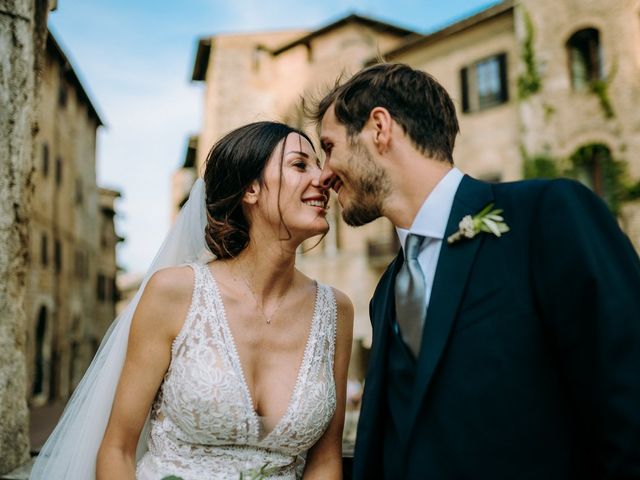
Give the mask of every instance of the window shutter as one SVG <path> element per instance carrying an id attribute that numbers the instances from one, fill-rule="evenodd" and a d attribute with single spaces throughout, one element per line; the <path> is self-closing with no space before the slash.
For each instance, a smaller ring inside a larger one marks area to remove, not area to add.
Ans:
<path id="1" fill-rule="evenodd" d="M 462 103 L 462 110 L 465 114 L 470 111 L 469 102 L 468 67 L 463 67 L 460 71 L 460 79 Z"/>
<path id="2" fill-rule="evenodd" d="M 502 102 L 507 102 L 509 98 L 508 95 L 508 85 L 507 62 L 507 57 L 506 53 L 498 54 L 498 58 L 500 73 L 500 98 Z"/>

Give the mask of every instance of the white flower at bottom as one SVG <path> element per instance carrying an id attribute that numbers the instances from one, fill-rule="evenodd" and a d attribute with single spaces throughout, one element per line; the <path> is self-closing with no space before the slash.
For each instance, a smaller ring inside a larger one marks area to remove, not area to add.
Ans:
<path id="1" fill-rule="evenodd" d="M 467 215 L 459 222 L 459 227 L 460 231 L 464 237 L 469 238 L 473 238 L 477 233 L 474 221 L 471 215 Z"/>

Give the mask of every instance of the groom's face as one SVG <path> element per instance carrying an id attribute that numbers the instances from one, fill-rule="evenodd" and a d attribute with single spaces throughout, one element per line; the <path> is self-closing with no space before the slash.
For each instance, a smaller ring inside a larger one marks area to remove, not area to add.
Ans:
<path id="1" fill-rule="evenodd" d="M 327 111 L 321 122 L 321 144 L 325 154 L 325 161 L 321 179 L 321 183 L 327 188 L 331 186 L 338 196 L 338 200 L 342 208 L 342 215 L 345 222 L 353 226 L 360 226 L 368 223 L 382 216 L 382 209 L 383 203 L 390 191 L 390 184 L 386 173 L 376 162 L 374 157 L 365 144 L 356 136 L 352 138 L 348 137 L 346 127 L 338 122 L 334 112 L 333 105 Z"/>

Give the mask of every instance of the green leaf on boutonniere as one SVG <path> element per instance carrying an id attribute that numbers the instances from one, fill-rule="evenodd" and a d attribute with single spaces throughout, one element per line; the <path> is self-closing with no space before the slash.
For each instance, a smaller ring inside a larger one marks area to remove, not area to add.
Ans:
<path id="1" fill-rule="evenodd" d="M 473 216 L 469 215 L 463 217 L 459 224 L 459 229 L 447 239 L 448 244 L 452 244 L 462 239 L 472 239 L 480 232 L 490 233 L 498 237 L 511 230 L 507 224 L 506 224 L 502 215 L 503 209 L 493 209 L 494 204 L 490 203 L 479 212 Z"/>

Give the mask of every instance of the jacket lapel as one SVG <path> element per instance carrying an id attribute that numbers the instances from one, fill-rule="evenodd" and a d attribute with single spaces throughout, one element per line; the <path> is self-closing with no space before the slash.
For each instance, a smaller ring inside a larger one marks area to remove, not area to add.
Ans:
<path id="1" fill-rule="evenodd" d="M 417 368 L 412 405 L 409 411 L 409 425 L 415 425 L 415 421 L 435 371 L 444 351 L 461 302 L 469 274 L 473 265 L 475 256 L 483 240 L 483 235 L 479 235 L 472 239 L 464 239 L 451 245 L 447 243 L 448 236 L 457 231 L 460 220 L 466 215 L 474 215 L 491 202 L 493 198 L 491 186 L 465 175 L 456 193 L 449 218 L 439 257 L 427 313 Z"/>
<path id="2" fill-rule="evenodd" d="M 356 440 L 355 453 L 355 470 L 363 474 L 365 467 L 361 462 L 370 462 L 373 455 L 378 455 L 381 444 L 384 415 L 383 409 L 386 396 L 386 361 L 392 322 L 395 315 L 394 285 L 396 275 L 403 261 L 401 249 L 399 254 L 391 264 L 381 279 L 371 304 L 372 308 L 370 312 L 373 330 L 371 353 L 365 383 L 365 387 Z M 361 477 L 356 474 L 356 478 L 369 478 L 365 475 Z"/>

